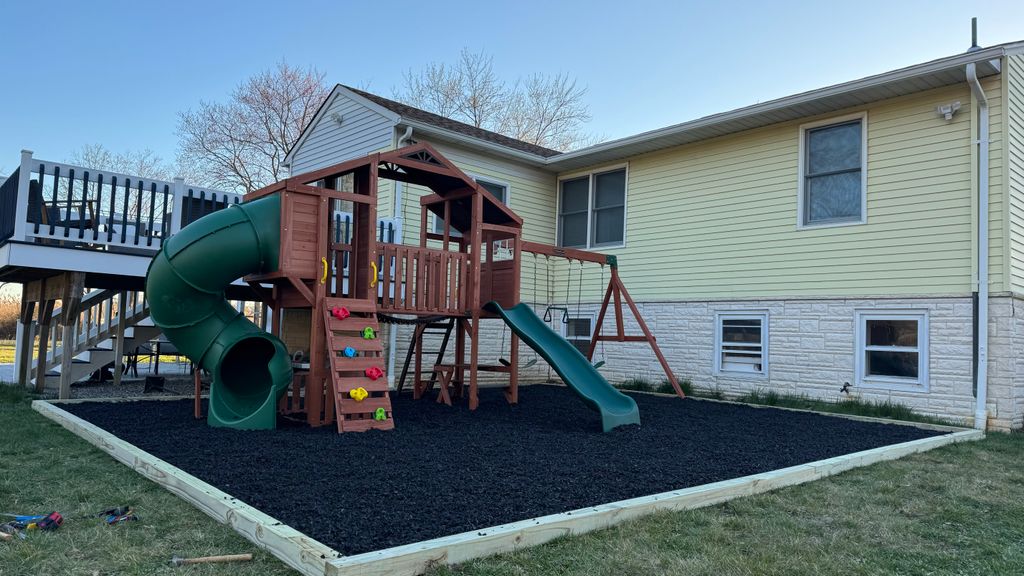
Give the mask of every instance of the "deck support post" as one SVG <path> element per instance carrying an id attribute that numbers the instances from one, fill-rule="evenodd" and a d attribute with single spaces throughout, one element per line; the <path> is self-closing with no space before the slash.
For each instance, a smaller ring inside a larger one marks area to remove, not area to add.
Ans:
<path id="1" fill-rule="evenodd" d="M 121 291 L 118 295 L 117 324 L 114 341 L 114 349 L 115 365 L 113 377 L 114 385 L 119 386 L 122 380 L 123 370 L 124 346 L 126 322 L 127 304 L 128 291 Z"/>
<path id="2" fill-rule="evenodd" d="M 62 366 L 60 380 L 59 399 L 70 399 L 71 373 L 73 360 L 75 353 L 75 342 L 82 295 L 84 287 L 84 272 L 65 273 L 63 280 L 63 291 L 61 301 L 62 344 Z"/>
<path id="3" fill-rule="evenodd" d="M 31 369 L 32 351 L 34 341 L 35 323 L 33 319 L 36 306 L 36 302 L 27 299 L 27 295 L 23 295 L 20 313 L 16 328 L 16 343 L 15 376 L 18 386 L 24 388 L 28 387 Z"/>

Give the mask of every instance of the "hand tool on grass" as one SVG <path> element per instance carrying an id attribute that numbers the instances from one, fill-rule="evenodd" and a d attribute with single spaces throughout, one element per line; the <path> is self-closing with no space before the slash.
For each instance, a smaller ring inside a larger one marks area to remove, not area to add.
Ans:
<path id="1" fill-rule="evenodd" d="M 250 552 L 245 554 L 225 555 L 211 556 L 195 558 L 184 558 L 174 555 L 170 562 L 172 566 L 177 567 L 196 564 L 234 562 L 239 561 L 251 561 L 253 556 Z"/>
<path id="2" fill-rule="evenodd" d="M 14 519 L 10 524 L 17 528 L 26 529 L 54 530 L 62 525 L 64 519 L 62 515 L 57 512 L 51 512 L 50 514 L 38 515 L 21 515 L 6 513 L 0 514 Z"/>

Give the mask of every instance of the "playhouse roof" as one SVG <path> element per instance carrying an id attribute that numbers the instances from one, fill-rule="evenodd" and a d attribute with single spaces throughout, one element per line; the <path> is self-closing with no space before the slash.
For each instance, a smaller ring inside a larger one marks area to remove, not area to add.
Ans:
<path id="1" fill-rule="evenodd" d="M 520 228 L 522 224 L 522 219 L 469 176 L 464 173 L 428 143 L 419 143 L 391 151 L 371 154 L 367 156 L 291 177 L 284 182 L 309 184 L 343 175 L 369 165 L 376 164 L 378 177 L 426 187 L 433 193 L 421 199 L 429 211 L 443 218 L 445 199 L 451 202 L 451 226 L 462 233 L 469 232 L 472 222 L 472 203 L 476 196 L 482 197 L 482 223 Z M 250 194 L 246 198 L 254 198 L 279 190 L 281 182 Z"/>

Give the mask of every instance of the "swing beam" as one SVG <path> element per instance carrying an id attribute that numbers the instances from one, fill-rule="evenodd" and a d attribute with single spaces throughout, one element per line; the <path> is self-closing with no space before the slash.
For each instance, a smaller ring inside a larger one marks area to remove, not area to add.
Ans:
<path id="1" fill-rule="evenodd" d="M 602 303 L 588 351 L 587 358 L 592 362 L 598 342 L 604 341 L 625 342 L 648 342 L 668 379 L 679 398 L 684 398 L 685 394 L 658 345 L 656 339 L 643 319 L 633 299 L 629 294 L 618 273 L 617 258 L 613 255 L 601 254 L 577 249 L 560 247 L 527 241 L 522 242 L 522 251 L 547 256 L 554 256 L 572 260 L 608 265 L 611 270 L 611 276 Z M 624 300 L 641 330 L 642 335 L 629 335 L 625 334 L 623 302 Z M 603 323 L 609 307 L 614 300 L 615 326 L 615 334 L 602 334 Z"/>

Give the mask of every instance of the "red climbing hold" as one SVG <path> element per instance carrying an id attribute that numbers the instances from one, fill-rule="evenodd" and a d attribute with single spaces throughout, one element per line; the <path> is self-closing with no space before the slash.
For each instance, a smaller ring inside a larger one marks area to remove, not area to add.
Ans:
<path id="1" fill-rule="evenodd" d="M 367 377 L 374 381 L 384 375 L 384 372 L 378 367 L 374 366 L 366 369 L 365 372 L 366 377 Z"/>
<path id="2" fill-rule="evenodd" d="M 345 307 L 335 307 L 331 310 L 331 314 L 337 319 L 342 320 L 351 316 L 349 310 Z"/>

